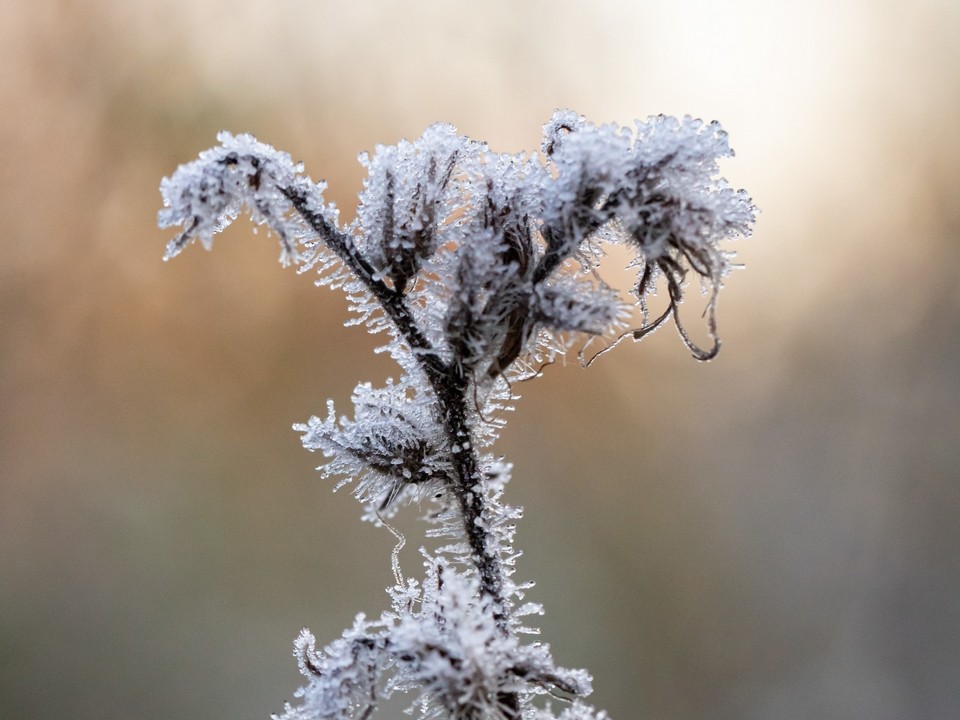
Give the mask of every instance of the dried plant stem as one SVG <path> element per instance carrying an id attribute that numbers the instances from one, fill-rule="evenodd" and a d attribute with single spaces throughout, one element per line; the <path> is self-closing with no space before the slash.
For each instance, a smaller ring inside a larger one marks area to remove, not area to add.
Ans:
<path id="1" fill-rule="evenodd" d="M 571 111 L 558 111 L 544 127 L 543 156 L 497 154 L 446 125 L 431 126 L 421 138 L 360 156 L 368 171 L 355 222 L 341 227 L 335 206 L 323 200 L 324 183 L 313 183 L 289 156 L 248 136 L 219 135 L 220 143 L 163 181 L 160 225 L 184 229 L 168 244 L 166 258 L 174 257 L 196 238 L 209 248 L 213 237 L 244 211 L 279 235 L 282 263 L 320 269 L 318 284 L 344 289 L 360 324 L 391 335 L 386 346 L 403 373 L 380 389 L 362 381 L 353 392 L 354 417 L 338 415 L 331 400 L 326 417 L 295 425 L 307 450 L 324 453 L 323 474 L 353 483 L 366 520 L 387 524 L 401 505 L 423 499 L 436 507 L 424 518 L 436 527 L 429 535 L 455 539 L 433 553 L 420 548 L 427 560 L 423 579 L 404 578 L 397 560 L 403 537 L 390 555 L 396 584 L 387 590 L 393 607 L 374 620 L 359 614 L 351 628 L 318 652 L 313 635 L 304 628 L 293 647 L 301 672 L 308 680 L 300 707 L 287 706 L 281 720 L 368 720 L 382 699 L 397 692 L 414 694 L 408 712 L 426 720 L 609 720 L 582 700 L 592 691 L 588 672 L 557 666 L 546 643 L 523 641 L 536 631 L 522 619 L 543 612 L 538 602 L 522 602 L 531 584 L 514 581 L 514 523 L 522 511 L 500 501 L 511 467 L 489 450 L 503 423 L 485 421 L 509 394 L 510 383 L 568 350 L 579 336 L 640 339 L 673 317 L 682 341 L 700 361 L 712 358 L 719 347 L 714 316 L 716 293 L 731 265 L 720 241 L 750 233 L 755 213 L 748 195 L 716 177 L 717 159 L 733 154 L 719 124 L 660 116 L 636 124 L 635 130 L 593 125 Z M 643 319 L 642 327 L 624 332 L 628 315 L 623 296 L 596 274 L 606 240 L 630 247 L 639 276 L 632 292 Z M 713 289 L 706 317 L 713 345 L 705 351 L 694 344 L 677 316 L 689 269 Z M 651 322 L 647 302 L 660 277 L 666 281 L 670 304 L 666 312 Z M 549 700 L 570 703 L 557 715 Z"/>
<path id="2" fill-rule="evenodd" d="M 356 251 L 349 237 L 332 226 L 322 214 L 311 211 L 306 196 L 295 188 L 279 188 L 291 201 L 295 209 L 364 284 L 378 302 L 414 355 L 436 396 L 450 455 L 454 464 L 455 484 L 450 488 L 459 503 L 465 533 L 480 580 L 480 592 L 490 601 L 497 624 L 505 634 L 509 632 L 503 587 L 503 570 L 496 554 L 492 549 L 485 521 L 485 496 L 473 434 L 469 425 L 466 398 L 470 387 L 455 361 L 445 364 L 419 328 L 401 294 L 379 279 L 372 268 Z"/>

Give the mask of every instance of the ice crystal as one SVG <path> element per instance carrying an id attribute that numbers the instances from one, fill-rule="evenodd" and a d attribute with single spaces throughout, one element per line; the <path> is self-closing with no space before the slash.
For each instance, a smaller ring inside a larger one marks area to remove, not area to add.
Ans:
<path id="1" fill-rule="evenodd" d="M 682 340 L 699 360 L 712 359 L 719 347 L 714 316 L 717 293 L 732 265 L 723 241 L 750 233 L 755 210 L 749 197 L 718 176 L 717 160 L 733 154 L 718 123 L 655 116 L 630 128 L 592 124 L 570 110 L 561 110 L 545 125 L 541 154 L 500 154 L 444 125 L 433 125 L 421 137 L 360 156 L 368 172 L 355 222 L 343 227 L 322 191 L 290 157 L 246 135 L 220 134 L 220 144 L 162 181 L 161 227 L 183 227 L 165 254 L 170 259 L 196 239 L 209 249 L 213 236 L 244 211 L 279 237 L 282 261 L 318 271 L 318 282 L 346 292 L 357 323 L 389 337 L 384 346 L 399 363 L 400 376 L 379 389 L 363 382 L 353 391 L 353 417 L 338 416 L 331 402 L 326 415 L 297 425 L 305 447 L 327 457 L 321 472 L 353 488 L 367 519 L 382 525 L 410 501 L 427 507 L 428 535 L 447 544 L 425 555 L 423 580 L 402 577 L 395 551 L 391 608 L 373 622 L 361 614 L 343 636 L 318 650 L 313 635 L 304 629 L 293 650 L 307 683 L 281 720 L 369 718 L 383 698 L 399 692 L 409 696 L 411 713 L 422 718 L 604 720 L 607 716 L 579 701 L 591 691 L 587 672 L 556 667 L 548 645 L 523 639 L 538 630 L 523 623 L 543 608 L 524 599 L 532 584 L 514 582 L 514 529 L 522 511 L 501 501 L 511 467 L 489 451 L 515 398 L 511 382 L 530 377 L 582 339 L 601 339 L 608 348 L 625 338 L 640 339 L 673 317 Z M 702 350 L 687 335 L 678 314 L 691 270 L 709 294 L 707 323 L 714 345 Z M 628 297 L 599 277 L 606 242 L 628 247 L 638 274 Z M 662 277 L 667 293 L 667 309 L 652 319 L 647 302 Z M 569 702 L 558 716 L 537 697 Z M 632 305 L 640 306 L 638 320 L 629 327 Z"/>

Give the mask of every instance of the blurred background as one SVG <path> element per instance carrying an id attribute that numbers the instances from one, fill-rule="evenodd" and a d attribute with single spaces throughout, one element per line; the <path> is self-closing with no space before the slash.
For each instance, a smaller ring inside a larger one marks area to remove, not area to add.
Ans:
<path id="1" fill-rule="evenodd" d="M 754 237 L 736 244 L 745 269 L 730 276 L 718 309 L 724 349 L 710 365 L 694 362 L 671 329 L 610 354 L 585 371 L 573 361 L 526 385 L 499 449 L 516 464 L 509 499 L 526 507 L 519 577 L 537 580 L 533 598 L 546 604 L 543 633 L 562 665 L 587 668 L 595 675 L 594 703 L 618 719 L 960 718 L 960 5 L 955 0 L 759 2 L 749 0 L 324 2 L 320 0 L 0 1 L 0 224 L 0 718 L 217 718 L 264 720 L 300 685 L 290 644 L 303 624 L 327 643 L 361 611 L 376 616 L 387 604 L 392 536 L 358 521 L 360 508 L 347 492 L 332 494 L 290 428 L 335 399 L 344 410 L 354 384 L 396 372 L 361 331 L 345 327 L 343 298 L 278 265 L 276 243 L 242 221 L 219 239 L 213 255 L 194 249 L 167 265 L 160 260 L 170 233 L 155 229 L 159 179 L 215 142 L 216 131 L 250 132 L 301 159 L 350 219 L 363 178 L 357 153 L 410 138 L 440 119 L 502 151 L 534 150 L 553 109 L 568 106 L 600 123 L 667 113 L 721 120 L 738 154 L 722 171 L 763 209 Z M 411 521 L 404 567 L 418 571 L 416 523 Z"/>

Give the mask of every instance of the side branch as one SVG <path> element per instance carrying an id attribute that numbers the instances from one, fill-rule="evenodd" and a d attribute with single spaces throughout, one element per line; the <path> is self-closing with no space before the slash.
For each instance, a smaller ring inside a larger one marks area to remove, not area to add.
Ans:
<path id="1" fill-rule="evenodd" d="M 365 285 L 391 320 L 401 336 L 418 357 L 432 383 L 435 376 L 444 374 L 445 367 L 435 349 L 420 329 L 403 301 L 403 296 L 378 278 L 375 270 L 357 249 L 351 237 L 337 229 L 320 213 L 310 208 L 306 194 L 301 188 L 289 186 L 279 188 L 306 222 L 314 229 L 325 243 Z"/>

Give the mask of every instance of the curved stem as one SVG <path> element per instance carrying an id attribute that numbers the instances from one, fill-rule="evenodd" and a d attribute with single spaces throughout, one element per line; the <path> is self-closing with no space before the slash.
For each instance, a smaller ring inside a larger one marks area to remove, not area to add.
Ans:
<path id="1" fill-rule="evenodd" d="M 364 284 L 378 302 L 400 335 L 413 352 L 435 395 L 454 468 L 456 481 L 450 489 L 458 501 L 468 543 L 479 575 L 481 595 L 489 599 L 497 625 L 506 635 L 509 631 L 505 599 L 503 595 L 503 568 L 492 544 L 486 521 L 484 485 L 467 408 L 468 383 L 455 360 L 446 364 L 419 327 L 400 293 L 377 278 L 375 270 L 360 254 L 349 235 L 340 231 L 321 214 L 310 209 L 305 192 L 299 188 L 280 188 L 297 211 L 331 249 Z"/>

